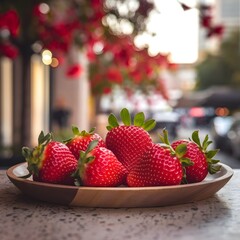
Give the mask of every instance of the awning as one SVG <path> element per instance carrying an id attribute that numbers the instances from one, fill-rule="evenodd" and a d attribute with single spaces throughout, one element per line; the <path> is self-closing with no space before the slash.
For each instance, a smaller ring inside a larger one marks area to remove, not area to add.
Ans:
<path id="1" fill-rule="evenodd" d="M 230 109 L 236 109 L 240 108 L 240 89 L 235 89 L 224 87 L 212 87 L 214 88 L 209 88 L 208 90 L 192 92 L 184 95 L 179 99 L 177 104 L 176 107 L 181 108 L 202 107 L 211 107 L 215 108 L 220 107 L 226 107 Z"/>

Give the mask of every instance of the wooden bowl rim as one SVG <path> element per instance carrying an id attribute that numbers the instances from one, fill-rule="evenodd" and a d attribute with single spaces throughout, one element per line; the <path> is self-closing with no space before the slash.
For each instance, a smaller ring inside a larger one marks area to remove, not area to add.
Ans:
<path id="1" fill-rule="evenodd" d="M 189 188 L 194 186 L 205 185 L 207 184 L 221 181 L 225 179 L 231 178 L 234 173 L 233 169 L 227 165 L 220 162 L 221 168 L 220 172 L 213 175 L 210 175 L 214 178 L 212 179 L 207 179 L 207 178 L 201 182 L 197 183 L 185 184 L 181 185 L 163 186 L 140 187 L 129 187 L 125 186 L 113 187 L 97 187 L 75 186 L 71 186 L 59 184 L 44 183 L 31 180 L 32 179 L 27 179 L 19 177 L 14 174 L 14 170 L 19 167 L 24 167 L 24 166 L 28 167 L 26 163 L 19 163 L 7 169 L 6 173 L 10 180 L 14 180 L 20 182 L 24 182 L 27 184 L 38 185 L 38 186 L 63 189 L 64 188 L 79 190 L 98 191 L 103 191 L 101 190 L 108 191 L 146 191 L 170 189 L 181 188 Z"/>

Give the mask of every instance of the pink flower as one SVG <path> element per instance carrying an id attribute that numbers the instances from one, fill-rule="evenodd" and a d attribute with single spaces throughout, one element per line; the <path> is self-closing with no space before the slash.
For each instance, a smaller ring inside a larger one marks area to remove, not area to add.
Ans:
<path id="1" fill-rule="evenodd" d="M 112 90 L 110 87 L 104 87 L 103 89 L 103 93 L 106 94 L 110 94 Z"/>
<path id="2" fill-rule="evenodd" d="M 75 64 L 73 65 L 68 68 L 68 69 L 66 73 L 67 77 L 70 77 L 68 78 L 74 79 L 79 78 L 83 70 L 82 66 L 79 64 Z"/>
<path id="3" fill-rule="evenodd" d="M 132 78 L 134 83 L 137 84 L 141 83 L 141 82 L 143 78 L 142 73 L 140 71 L 136 70 L 130 73 L 130 74 Z"/>
<path id="4" fill-rule="evenodd" d="M 123 82 L 123 78 L 121 74 L 117 68 L 112 68 L 114 67 L 110 68 L 109 68 L 106 74 L 107 77 L 109 81 L 119 84 L 121 84 Z"/>
<path id="5" fill-rule="evenodd" d="M 204 27 L 209 28 L 211 26 L 212 22 L 212 16 L 207 15 L 207 16 L 202 17 L 201 20 L 201 25 Z"/>
<path id="6" fill-rule="evenodd" d="M 14 59 L 18 56 L 19 52 L 17 48 L 13 45 L 9 43 L 5 43 L 7 44 L 0 44 L 0 54 L 1 54 L 9 58 Z"/>
<path id="7" fill-rule="evenodd" d="M 224 31 L 224 27 L 221 25 L 218 25 L 214 26 L 210 28 L 209 29 L 208 33 L 207 34 L 208 37 L 210 37 L 214 35 L 220 36 L 221 37 Z"/>
<path id="8" fill-rule="evenodd" d="M 16 37 L 19 31 L 20 21 L 17 12 L 14 10 L 10 10 L 4 13 L 5 14 L 0 14 L 0 29 L 3 28 L 5 28 L 9 30 L 10 34 L 14 37 Z"/>

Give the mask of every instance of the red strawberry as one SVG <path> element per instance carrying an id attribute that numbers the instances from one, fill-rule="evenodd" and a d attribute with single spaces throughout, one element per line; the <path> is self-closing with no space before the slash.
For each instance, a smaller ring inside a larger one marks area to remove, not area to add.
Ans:
<path id="1" fill-rule="evenodd" d="M 73 155 L 66 145 L 60 142 L 52 141 L 52 137 L 50 133 L 46 135 L 42 132 L 41 132 L 38 139 L 38 146 L 32 149 L 32 150 L 26 147 L 22 147 L 22 153 L 26 160 L 28 164 L 28 168 L 30 175 L 33 175 L 33 179 L 37 181 L 51 183 L 65 184 L 69 184 L 69 185 L 74 183 L 74 179 L 71 175 L 75 172 L 78 164 L 77 159 Z"/>
<path id="2" fill-rule="evenodd" d="M 75 175 L 79 180 L 80 184 L 85 186 L 102 187 L 115 187 L 125 183 L 126 175 L 127 172 L 125 168 L 118 160 L 114 154 L 108 149 L 104 147 L 96 147 L 98 141 L 94 139 L 89 145 L 85 152 L 81 151 L 79 162 L 79 166 L 76 172 L 75 171 Z"/>
<path id="3" fill-rule="evenodd" d="M 183 176 L 183 169 L 180 161 L 176 154 L 171 151 L 171 149 L 165 146 L 161 146 L 160 144 L 153 144 L 151 149 L 146 152 L 141 160 L 134 166 L 130 172 L 127 177 L 127 185 L 131 187 L 139 187 L 154 186 L 177 185 L 181 183 Z M 177 148 L 182 149 L 186 148 L 185 144 Z"/>
<path id="4" fill-rule="evenodd" d="M 214 165 L 220 161 L 218 160 L 212 159 L 216 154 L 219 151 L 214 149 L 208 151 L 207 148 L 212 142 L 209 139 L 207 134 L 202 144 L 199 138 L 198 131 L 194 131 L 192 135 L 192 139 L 188 140 L 181 139 L 174 142 L 172 144 L 173 149 L 177 149 L 176 148 L 179 144 L 183 144 L 183 143 L 187 145 L 187 150 L 184 156 L 184 157 L 189 159 L 193 162 L 193 166 L 187 166 L 186 169 L 186 179 L 188 183 L 191 183 L 200 182 L 205 179 L 208 173 L 213 174 L 219 171 L 220 170 L 220 166 L 216 165 Z"/>
<path id="5" fill-rule="evenodd" d="M 96 129 L 92 128 L 89 132 L 87 132 L 84 130 L 80 132 L 78 128 L 74 126 L 73 125 L 72 129 L 74 136 L 74 137 L 70 139 L 65 141 L 65 143 L 76 158 L 77 159 L 79 159 L 79 155 L 80 151 L 86 151 L 87 148 L 90 142 L 94 140 L 98 140 L 98 146 L 101 147 L 106 147 L 104 140 L 101 138 L 102 137 L 93 131 Z"/>
<path id="6" fill-rule="evenodd" d="M 140 160 L 144 152 L 150 149 L 152 145 L 152 139 L 147 131 L 151 130 L 155 126 L 156 122 L 153 120 L 149 120 L 145 122 L 145 117 L 142 112 L 135 115 L 134 120 L 134 125 L 131 125 L 131 118 L 128 110 L 124 108 L 120 114 L 122 121 L 124 125 L 119 125 L 116 117 L 112 114 L 110 114 L 108 120 L 109 126 L 106 127 L 109 131 L 106 136 L 106 142 L 107 148 L 111 150 L 116 156 L 121 163 L 125 166 L 129 172 L 135 164 Z"/>

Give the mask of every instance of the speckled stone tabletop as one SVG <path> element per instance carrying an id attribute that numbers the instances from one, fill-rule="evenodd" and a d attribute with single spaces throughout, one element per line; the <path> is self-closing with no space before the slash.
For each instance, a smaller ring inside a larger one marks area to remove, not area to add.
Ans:
<path id="1" fill-rule="evenodd" d="M 123 208 L 113 209 L 72 207 L 50 204 L 29 199 L 22 194 L 7 178 L 5 170 L 0 170 L 0 239 L 3 240 L 67 240 L 71 239 L 86 240 L 118 240 L 122 239 L 137 240 L 141 239 L 166 240 L 171 239 L 195 240 L 202 239 L 235 240 L 240 240 L 240 170 L 234 170 L 234 174 L 231 180 L 216 194 L 212 197 L 202 201 L 186 204 L 166 207 L 152 208 Z"/>

